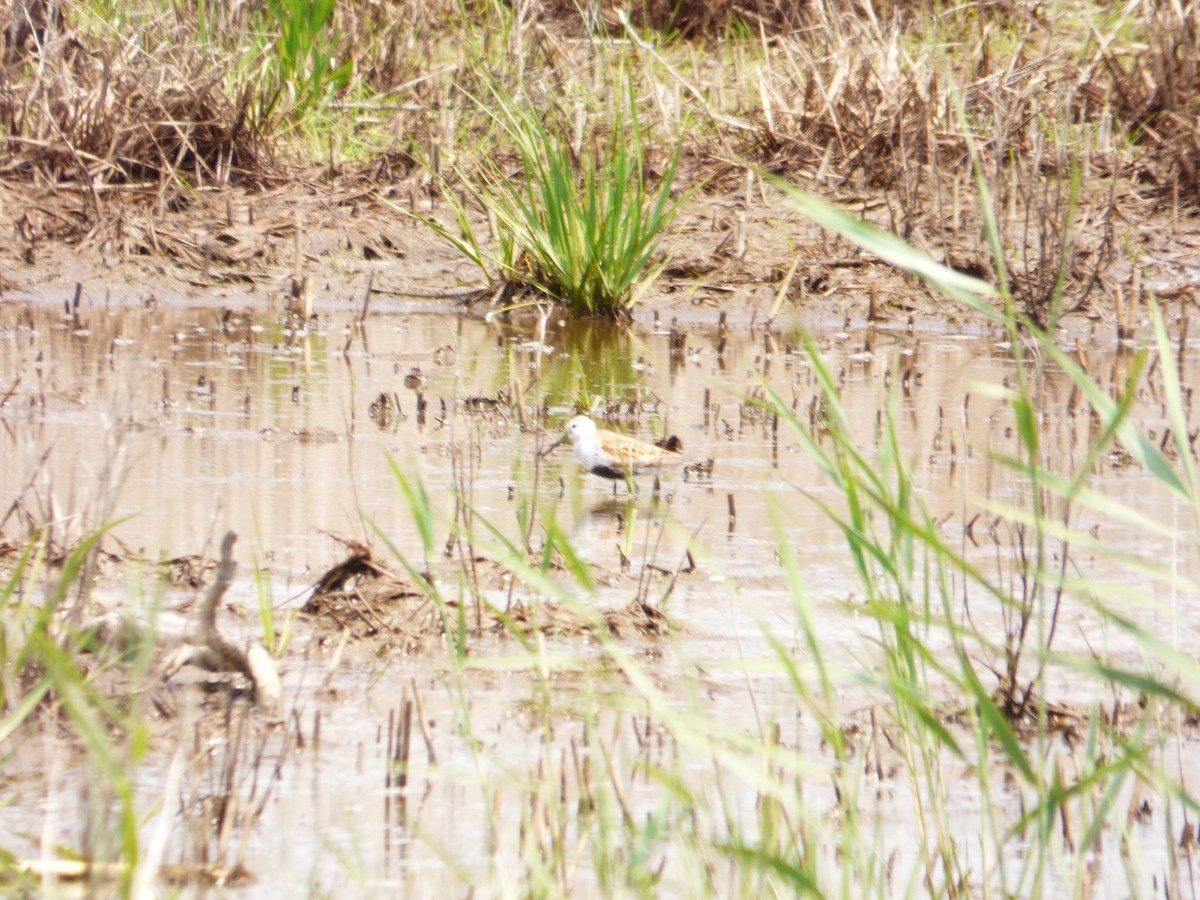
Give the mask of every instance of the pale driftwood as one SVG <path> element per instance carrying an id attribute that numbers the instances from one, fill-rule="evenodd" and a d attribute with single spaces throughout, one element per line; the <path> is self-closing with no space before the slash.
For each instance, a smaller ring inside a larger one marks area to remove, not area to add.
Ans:
<path id="1" fill-rule="evenodd" d="M 233 580 L 237 566 L 232 553 L 237 534 L 229 530 L 222 540 L 220 558 L 216 577 L 206 593 L 200 612 L 194 642 L 182 645 L 171 655 L 163 679 L 167 679 L 185 665 L 191 665 L 213 672 L 237 672 L 247 677 L 253 685 L 255 700 L 266 707 L 276 707 L 281 699 L 281 684 L 271 657 L 258 641 L 251 641 L 246 653 L 226 640 L 219 632 L 216 625 L 216 612 L 220 601 Z"/>
<path id="2" fill-rule="evenodd" d="M 257 701 L 265 707 L 274 708 L 279 705 L 282 695 L 282 687 L 274 662 L 266 649 L 257 640 L 249 644 L 246 655 L 247 668 L 246 674 L 253 681 Z"/>

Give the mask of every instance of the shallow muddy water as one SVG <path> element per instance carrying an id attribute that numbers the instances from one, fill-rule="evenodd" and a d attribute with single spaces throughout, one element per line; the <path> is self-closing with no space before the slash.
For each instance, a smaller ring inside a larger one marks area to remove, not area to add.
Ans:
<path id="1" fill-rule="evenodd" d="M 485 877 L 515 885 L 521 872 L 504 872 L 508 835 L 486 824 L 491 814 L 515 829 L 521 821 L 520 796 L 504 788 L 506 773 L 535 770 L 546 738 L 526 657 L 512 640 L 483 641 L 472 653 L 468 699 L 448 685 L 449 656 L 351 653 L 327 680 L 333 643 L 318 639 L 306 619 L 289 619 L 320 574 L 347 554 L 331 534 L 371 543 L 386 557 L 385 537 L 415 568 L 425 567 L 419 533 L 391 466 L 423 484 L 435 514 L 435 550 L 446 542 L 459 490 L 474 510 L 484 556 L 503 539 L 521 544 L 525 498 L 534 496 L 539 519 L 556 521 L 601 585 L 587 603 L 625 606 L 642 586 L 684 629 L 667 642 L 634 638 L 629 646 L 668 691 L 696 691 L 727 726 L 756 733 L 775 721 L 788 741 L 820 759 L 820 734 L 798 717 L 795 692 L 774 668 L 772 639 L 802 655 L 795 603 L 778 560 L 780 534 L 795 554 L 830 656 L 871 670 L 877 625 L 854 610 L 860 589 L 842 535 L 820 509 L 844 503 L 785 423 L 749 400 L 769 386 L 808 424 L 819 389 L 798 333 L 703 323 L 639 323 L 624 331 L 593 324 L 487 322 L 467 316 L 376 310 L 356 332 L 356 311 L 333 311 L 305 330 L 248 309 L 88 307 L 72 318 L 50 305 L 0 304 L 0 418 L 4 454 L 0 495 L 20 504 L 7 529 L 28 521 L 74 535 L 114 521 L 108 549 L 152 560 L 214 552 L 221 532 L 237 531 L 241 579 L 229 599 L 248 610 L 230 629 L 255 634 L 259 592 L 270 590 L 278 621 L 291 621 L 290 651 L 282 662 L 285 695 L 303 751 L 275 736 L 258 768 L 242 761 L 239 775 L 264 777 L 279 759 L 272 795 L 245 839 L 253 896 L 341 892 L 348 880 L 363 896 L 398 887 L 424 897 Z M 872 328 L 816 327 L 824 360 L 839 381 L 858 449 L 876 455 L 881 417 L 891 408 L 906 460 L 946 541 L 997 573 L 1010 572 L 1015 537 L 986 508 L 1024 503 L 1020 480 L 994 458 L 1018 453 L 1012 409 L 998 389 L 1017 378 L 1009 349 L 999 332 L 912 331 L 901 321 Z M 694 480 L 666 471 L 658 493 L 647 475 L 636 492 L 581 473 L 568 446 L 537 461 L 582 396 L 615 427 L 645 439 L 679 435 L 687 462 L 712 460 L 712 473 Z M 8 834 L 38 834 L 49 809 L 65 842 L 82 830 L 68 759 L 53 775 L 35 778 L 0 818 Z M 1067 470 L 1082 461 L 1096 428 L 1065 377 L 1048 368 L 1043 442 Z M 1113 499 L 1187 529 L 1186 516 L 1135 463 L 1114 453 L 1097 460 L 1094 485 Z M 403 791 L 388 777 L 388 723 L 415 684 L 432 723 L 436 768 L 416 736 Z M 561 637 L 548 643 L 563 662 L 555 705 L 567 712 L 585 697 L 623 690 L 620 676 L 586 672 L 588 641 Z M 1194 550 L 1081 514 L 1072 523 L 1141 556 L 1198 575 Z M 1166 595 L 1126 613 L 1179 646 L 1194 646 L 1200 635 L 1200 607 Z M 1091 609 L 1069 606 L 1056 648 L 1085 654 L 1099 642 L 1120 659 L 1122 636 L 1095 633 Z M 873 798 L 886 852 L 904 849 L 912 799 L 896 786 Z M 1138 577 L 1119 561 L 1082 547 L 1071 558 L 1081 577 L 1121 585 Z M 1119 385 L 1132 357 L 1101 341 L 1085 347 L 1089 372 Z M 149 567 L 110 573 L 98 596 L 158 595 Z M 174 688 L 179 734 L 194 724 L 195 691 Z M 162 789 L 168 760 L 156 756 L 138 783 L 148 797 Z M 1003 611 L 975 602 L 968 611 L 976 627 L 1004 629 Z M 636 756 L 643 743 L 612 713 L 613 744 Z M 1159 400 L 1143 396 L 1137 420 L 1161 437 Z M 553 727 L 555 747 L 583 737 L 581 724 L 568 715 Z M 466 702 L 483 754 L 452 729 Z M 630 802 L 640 811 L 654 808 L 657 792 L 635 779 Z M 1088 690 L 1064 683 L 1058 701 L 1092 702 Z M 523 597 L 502 581 L 491 588 L 496 606 Z M 1165 847 L 1151 847 L 1148 871 L 1161 870 Z M 523 398 L 530 425 L 521 428 L 512 398 Z M 172 587 L 164 602 L 182 604 L 192 593 Z M 975 821 L 978 796 L 962 803 L 965 821 Z M 815 786 L 808 800 L 818 806 L 831 801 Z M 847 684 L 843 702 L 852 710 L 859 700 Z M 705 760 L 690 765 L 703 785 Z M 597 889 L 584 871 L 580 888 Z"/>

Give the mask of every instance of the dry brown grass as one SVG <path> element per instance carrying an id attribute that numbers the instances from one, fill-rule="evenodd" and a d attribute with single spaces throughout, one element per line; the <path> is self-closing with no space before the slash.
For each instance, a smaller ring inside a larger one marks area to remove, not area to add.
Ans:
<path id="1" fill-rule="evenodd" d="M 1154 6 L 1148 19 L 1146 47 L 1138 52 L 1102 49 L 1089 84 L 1092 93 L 1111 105 L 1114 120 L 1126 129 L 1130 138 L 1146 150 L 1146 167 L 1141 174 L 1179 202 L 1196 205 L 1200 188 L 1200 10 L 1195 3 Z"/>
<path id="2" fill-rule="evenodd" d="M 805 30 L 767 40 L 761 75 L 751 71 L 746 79 L 759 82 L 747 116 L 757 129 L 739 143 L 743 153 L 771 171 L 806 179 L 818 193 L 834 197 L 942 260 L 987 278 L 997 277 L 991 250 L 986 244 L 972 161 L 974 151 L 991 188 L 1012 294 L 1034 320 L 1048 325 L 1060 311 L 1083 308 L 1095 290 L 1118 277 L 1109 271 L 1118 258 L 1111 214 L 1117 205 L 1169 197 L 1175 212 L 1195 202 L 1200 152 L 1197 11 L 1192 7 L 1156 8 L 1140 24 L 1150 29 L 1150 50 L 1144 53 L 1117 26 L 1070 39 L 1034 13 L 996 6 L 944 14 L 934 27 L 936 8 L 912 6 L 892 17 L 811 12 Z M 1129 279 L 1127 260 L 1119 277 Z"/>
<path id="3" fill-rule="evenodd" d="M 4 175 L 23 177 L 42 187 L 74 187 L 100 203 L 99 192 L 117 188 L 145 190 L 183 181 L 195 187 L 262 180 L 272 172 L 271 150 L 247 120 L 249 94 L 231 100 L 224 92 L 226 73 L 185 41 L 151 58 L 135 43 L 82 37 L 70 31 L 46 29 L 41 40 L 30 39 L 23 48 L 9 48 L 36 55 L 5 68 L 0 88 L 0 115 L 6 130 L 1 163 Z"/>

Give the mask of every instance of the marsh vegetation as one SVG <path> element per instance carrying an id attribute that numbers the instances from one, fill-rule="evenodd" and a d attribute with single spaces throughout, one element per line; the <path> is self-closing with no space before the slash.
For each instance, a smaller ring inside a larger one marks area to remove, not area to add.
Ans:
<path id="1" fill-rule="evenodd" d="M 14 235 L 0 247 L 0 498 L 0 885 L 16 895 L 194 893 L 219 885 L 247 896 L 426 894 L 1110 896 L 1195 895 L 1199 534 L 1190 317 L 1196 272 L 1200 30 L 1192 4 L 641 4 L 553 4 L 42 2 L 5 3 L 0 208 Z M 647 442 L 677 435 L 691 468 L 614 485 L 582 475 L 568 453 L 542 453 L 580 411 Z"/>

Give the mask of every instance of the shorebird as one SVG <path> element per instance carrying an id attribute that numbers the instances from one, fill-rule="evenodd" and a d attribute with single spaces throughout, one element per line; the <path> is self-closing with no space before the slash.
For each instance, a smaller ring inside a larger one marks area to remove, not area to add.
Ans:
<path id="1" fill-rule="evenodd" d="M 577 460 L 582 467 L 591 473 L 606 478 L 631 480 L 631 475 L 644 470 L 677 463 L 682 459 L 677 452 L 621 434 L 601 429 L 587 416 L 577 415 L 569 421 L 562 437 L 543 451 L 543 457 L 567 440 L 573 443 Z"/>

